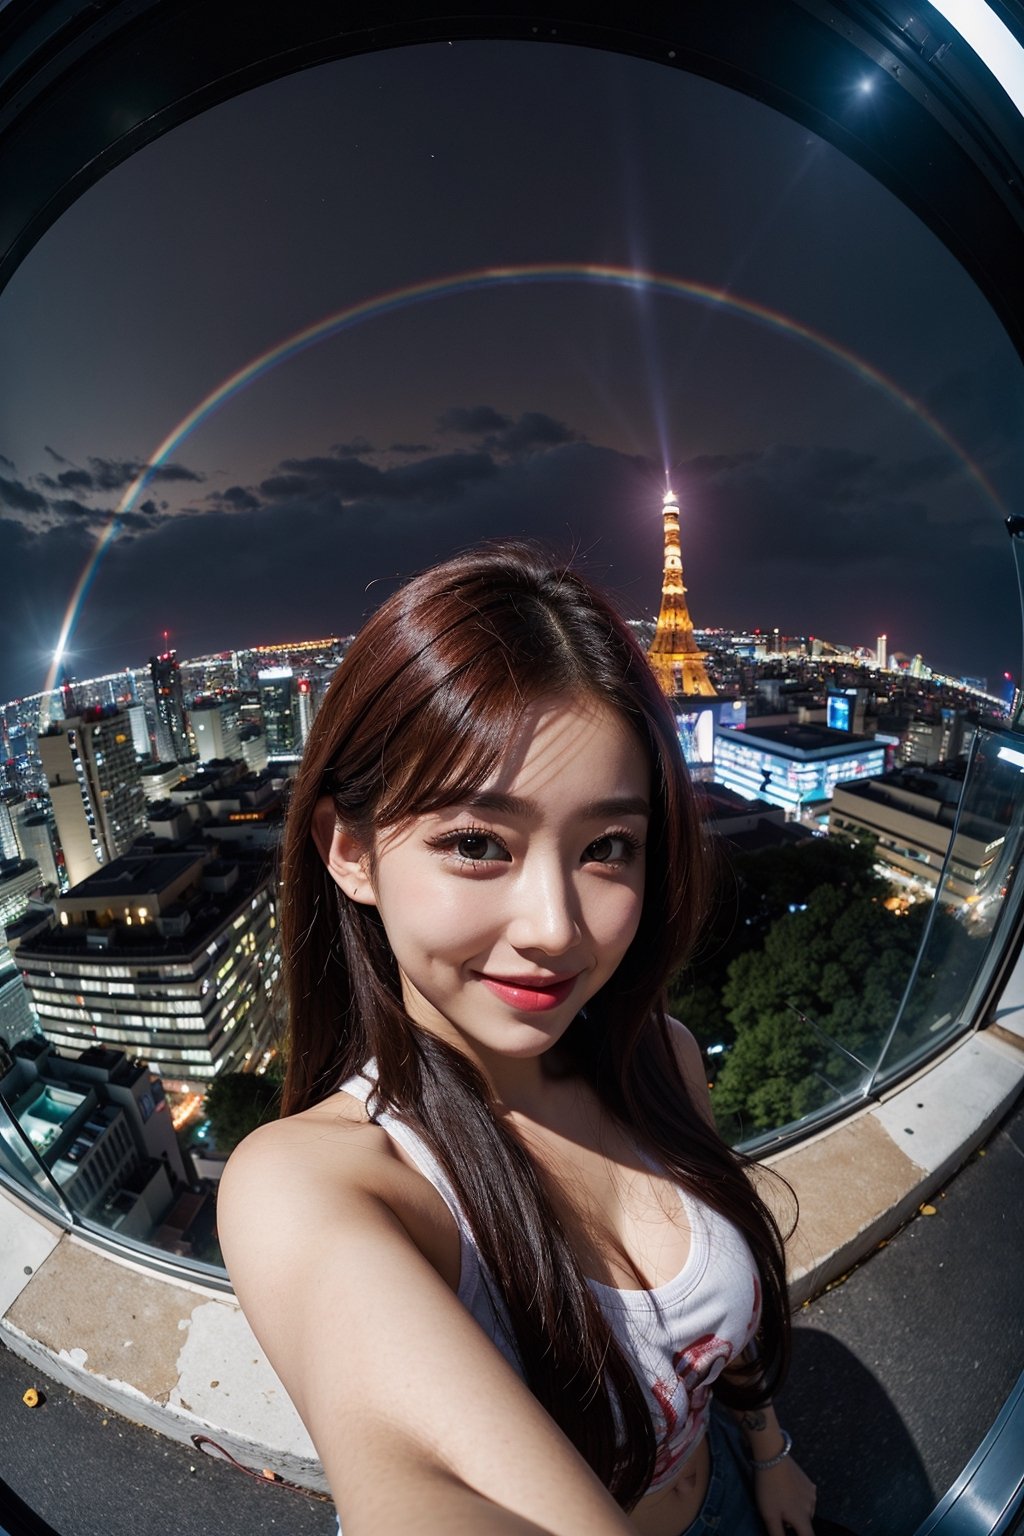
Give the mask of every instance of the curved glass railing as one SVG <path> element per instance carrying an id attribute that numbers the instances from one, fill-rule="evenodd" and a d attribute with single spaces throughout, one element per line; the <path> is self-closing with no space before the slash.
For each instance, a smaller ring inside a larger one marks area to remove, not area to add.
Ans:
<path id="1" fill-rule="evenodd" d="M 1024 884 L 1019 875 L 1024 847 L 1024 731 L 988 724 L 976 731 L 957 800 L 945 808 L 948 837 L 932 898 L 910 890 L 874 849 L 836 836 L 812 839 L 782 862 L 756 854 L 726 867 L 733 932 L 745 936 L 741 950 L 705 984 L 708 956 L 699 957 L 690 983 L 678 990 L 672 1005 L 694 1028 L 705 1052 L 720 1129 L 734 1144 L 754 1152 L 792 1141 L 849 1111 L 916 1068 L 978 1023 L 1021 930 Z M 123 1201 L 96 1205 L 77 1196 L 74 1180 L 62 1185 L 68 1149 L 40 1145 L 0 1098 L 0 1181 L 57 1220 L 169 1269 L 225 1284 L 212 1227 L 208 1246 L 190 1254 L 140 1239 L 124 1219 Z"/>
<path id="2" fill-rule="evenodd" d="M 762 943 L 731 960 L 721 989 L 721 1015 L 732 1036 L 722 1042 L 703 1042 L 714 1087 L 712 1098 L 723 1134 L 749 1151 L 795 1139 L 897 1082 L 982 1020 L 987 999 L 1020 934 L 1024 885 L 1019 876 L 1024 844 L 1024 733 L 1010 726 L 987 725 L 976 730 L 958 797 L 935 814 L 950 826 L 944 856 L 930 896 L 924 881 L 910 882 L 880 846 L 862 854 L 860 868 L 837 868 L 829 883 L 819 859 L 810 861 L 813 886 L 802 893 L 787 889 L 786 909 L 769 926 Z"/>

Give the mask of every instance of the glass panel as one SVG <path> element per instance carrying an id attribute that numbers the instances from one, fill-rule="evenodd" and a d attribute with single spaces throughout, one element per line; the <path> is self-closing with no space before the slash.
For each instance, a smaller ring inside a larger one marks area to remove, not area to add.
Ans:
<path id="1" fill-rule="evenodd" d="M 795 838 L 788 846 L 723 855 L 720 903 L 701 953 L 671 992 L 670 1007 L 693 1029 L 705 1051 L 716 1117 L 726 1138 L 751 1144 L 860 1096 L 907 985 L 928 912 L 922 904 L 908 909 L 892 898 L 888 880 L 876 869 L 872 847 L 833 836 Z"/>
<path id="2" fill-rule="evenodd" d="M 0 1097 L 0 1176 L 12 1182 L 19 1188 L 42 1200 L 62 1217 L 70 1217 L 70 1212 L 50 1177 L 30 1135 L 18 1123 L 4 1100 Z"/>
<path id="3" fill-rule="evenodd" d="M 978 732 L 952 830 L 950 843 L 919 957 L 905 999 L 879 1057 L 878 1078 L 882 1080 L 907 1067 L 972 1022 L 972 1006 L 989 971 L 1006 946 L 1020 906 L 1021 883 L 1018 877 L 1024 840 L 1024 732 L 986 729 Z"/>

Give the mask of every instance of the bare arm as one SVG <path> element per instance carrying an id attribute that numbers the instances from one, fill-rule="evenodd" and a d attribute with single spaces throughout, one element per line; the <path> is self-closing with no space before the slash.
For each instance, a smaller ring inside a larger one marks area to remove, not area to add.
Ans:
<path id="1" fill-rule="evenodd" d="M 711 1103 L 706 1071 L 701 1050 L 691 1031 L 677 1019 L 670 1016 L 667 1020 L 669 1037 L 678 1066 L 694 1105 L 712 1128 L 716 1128 Z"/>
<path id="2" fill-rule="evenodd" d="M 375 1163 L 351 1135 L 291 1120 L 264 1127 L 237 1149 L 225 1172 L 218 1203 L 218 1227 L 237 1296 L 319 1451 L 347 1536 L 412 1536 L 416 1533 L 480 1536 L 624 1536 L 632 1527 L 603 1486 L 412 1241 L 397 1216 L 375 1192 Z"/>

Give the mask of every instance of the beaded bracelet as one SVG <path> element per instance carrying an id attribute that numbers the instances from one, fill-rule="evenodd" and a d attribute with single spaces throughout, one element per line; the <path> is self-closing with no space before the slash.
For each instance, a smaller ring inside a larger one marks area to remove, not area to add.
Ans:
<path id="1" fill-rule="evenodd" d="M 792 1438 L 787 1431 L 781 1430 L 783 1438 L 783 1449 L 773 1457 L 765 1460 L 752 1460 L 751 1465 L 754 1471 L 761 1471 L 771 1469 L 780 1463 L 790 1454 L 792 1447 Z"/>

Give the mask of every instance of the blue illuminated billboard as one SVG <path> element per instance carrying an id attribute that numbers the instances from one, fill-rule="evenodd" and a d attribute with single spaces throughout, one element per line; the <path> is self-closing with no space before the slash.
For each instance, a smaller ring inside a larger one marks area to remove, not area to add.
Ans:
<path id="1" fill-rule="evenodd" d="M 836 694 L 829 694 L 827 701 L 827 725 L 831 729 L 849 732 L 851 728 L 851 699 L 848 695 Z"/>

